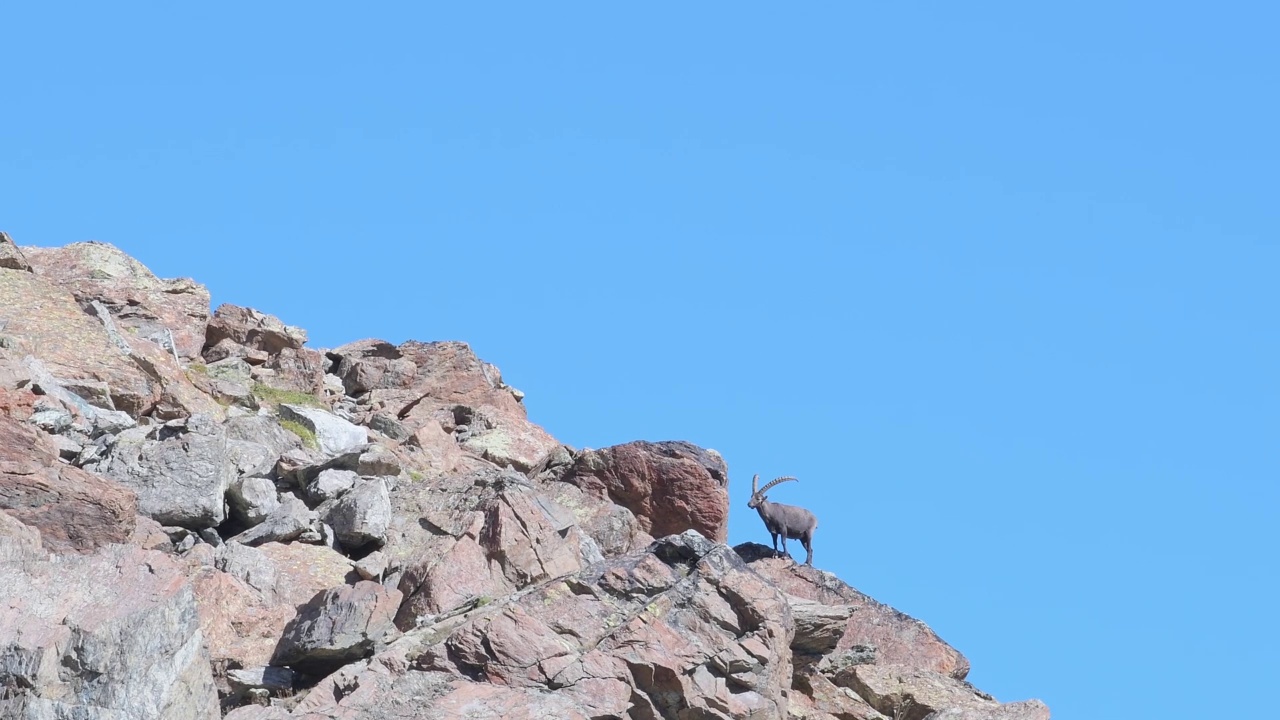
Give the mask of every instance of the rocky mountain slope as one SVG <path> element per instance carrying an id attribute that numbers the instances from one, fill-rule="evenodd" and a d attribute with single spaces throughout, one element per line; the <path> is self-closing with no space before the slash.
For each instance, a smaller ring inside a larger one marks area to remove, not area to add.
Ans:
<path id="1" fill-rule="evenodd" d="M 163 280 L 109 244 L 79 243 L 60 248 L 19 247 L 0 232 L 0 717 L 37 720 L 499 718 L 1044 720 L 1049 710 L 1037 700 L 1002 704 L 964 681 L 969 662 L 925 625 L 858 592 L 829 573 L 779 557 L 758 543 L 726 547 L 730 474 L 718 453 L 681 442 L 636 442 L 600 450 L 569 449 L 527 418 L 521 393 L 463 343 L 364 340 L 327 351 L 306 347 L 306 332 L 253 309 L 224 305 L 211 314 L 207 290 L 191 279 Z"/>

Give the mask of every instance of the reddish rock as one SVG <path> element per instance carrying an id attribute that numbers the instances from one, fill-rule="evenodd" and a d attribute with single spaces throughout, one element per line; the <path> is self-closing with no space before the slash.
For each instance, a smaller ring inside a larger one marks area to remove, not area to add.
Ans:
<path id="1" fill-rule="evenodd" d="M 286 325 L 276 317 L 248 308 L 227 304 L 218 307 L 208 325 L 203 356 L 205 360 L 212 363 L 232 357 L 242 358 L 253 367 L 253 380 L 275 388 L 310 394 L 319 397 L 323 391 L 324 357 L 318 351 L 302 347 L 308 337 L 306 331 L 294 326 Z"/>
<path id="2" fill-rule="evenodd" d="M 409 341 L 396 347 L 380 340 L 362 340 L 328 352 L 348 394 L 360 398 L 365 409 L 361 421 L 368 423 L 379 413 L 394 417 L 412 434 L 433 423 L 467 453 L 502 467 L 507 465 L 522 471 L 529 469 L 559 443 L 541 428 L 529 421 L 522 400 L 523 394 L 504 383 L 498 367 L 480 360 L 466 343 Z"/>
<path id="3" fill-rule="evenodd" d="M 85 398 L 100 406 L 123 411 L 136 418 L 153 413 L 165 418 L 202 412 L 221 417 L 222 409 L 207 396 L 197 390 L 171 354 L 152 343 L 139 340 L 121 332 L 109 314 L 110 329 L 101 318 L 87 314 L 68 290 L 36 274 L 0 269 L 0 308 L 4 308 L 5 333 L 20 340 L 60 384 L 70 389 L 91 388 L 104 399 Z"/>
<path id="4" fill-rule="evenodd" d="M 834 679 L 836 684 L 853 689 L 871 705 L 885 715 L 906 720 L 945 718 L 949 720 L 1049 720 L 1049 711 L 1041 702 L 1035 701 L 1001 704 L 989 695 L 962 681 L 921 668 L 890 664 L 886 665 L 856 665 L 838 674 Z"/>
<path id="5" fill-rule="evenodd" d="M 560 704 L 556 717 L 598 717 L 781 718 L 787 716 L 786 690 L 790 685 L 790 616 L 786 600 L 730 550 L 693 533 L 659 539 L 651 548 L 593 566 L 519 594 L 479 604 L 465 613 L 440 616 L 408 634 L 362 667 L 352 667 L 321 683 L 294 713 L 317 712 L 323 717 L 346 717 L 378 708 L 391 717 L 395 694 L 411 690 L 431 699 L 433 709 L 452 708 L 441 717 L 524 717 L 511 703 L 518 696 L 530 702 L 553 699 Z"/>
<path id="6" fill-rule="evenodd" d="M 267 543 L 259 547 L 240 550 L 265 556 L 266 571 L 274 575 L 274 582 L 263 588 L 254 587 L 244 580 L 212 567 L 201 567 L 192 576 L 200 622 L 215 668 L 221 670 L 230 667 L 258 667 L 269 663 L 288 624 L 309 601 L 324 590 L 357 582 L 360 577 L 353 571 L 351 561 L 327 547 L 315 545 Z M 257 580 L 250 574 L 248 581 Z"/>
<path id="7" fill-rule="evenodd" d="M 847 605 L 853 609 L 845 631 L 834 649 L 841 651 L 857 646 L 874 648 L 876 662 L 914 667 L 946 675 L 956 679 L 963 679 L 969 671 L 969 661 L 957 650 L 948 645 L 924 623 L 877 601 L 851 587 L 832 574 L 796 563 L 791 559 L 774 557 L 771 549 L 755 543 L 746 543 L 735 547 L 736 551 L 748 561 L 751 568 L 787 594 L 833 606 Z"/>
<path id="8" fill-rule="evenodd" d="M 111 341 L 101 321 L 85 313 L 67 290 L 31 273 L 0 269 L 0 303 L 6 322 L 5 333 L 22 339 L 38 359 L 43 361 L 53 375 L 63 379 L 83 379 L 104 382 L 109 386 L 114 407 L 136 417 L 149 412 L 159 398 L 160 390 L 156 382 L 139 368 L 120 347 Z"/>
<path id="9" fill-rule="evenodd" d="M 125 487 L 59 461 L 57 451 L 47 437 L 27 424 L 0 414 L 0 508 L 24 523 L 39 529 L 45 547 L 54 552 L 89 551 L 109 543 L 127 543 L 132 536 L 138 507 L 135 495 Z"/>
<path id="10" fill-rule="evenodd" d="M 398 586 L 406 598 L 396 619 L 400 629 L 412 628 L 419 617 L 447 611 L 476 598 L 502 596 L 540 581 L 576 571 L 601 558 L 595 544 L 576 524 L 572 512 L 536 494 L 521 477 L 490 468 L 427 482 L 402 483 L 391 495 L 394 519 L 383 552 L 392 567 L 405 569 Z"/>
<path id="11" fill-rule="evenodd" d="M 84 308 L 95 299 L 109 309 L 115 322 L 134 337 L 146 339 L 167 350 L 171 347 L 182 359 L 197 359 L 205 343 L 205 328 L 210 316 L 210 294 L 204 286 L 188 278 L 161 280 L 147 268 L 109 243 L 81 242 L 57 248 L 27 248 L 26 252 L 35 273 L 70 291 Z"/>
<path id="12" fill-rule="evenodd" d="M 37 396 L 28 389 L 13 389 L 0 385 L 0 414 L 23 422 L 33 414 Z"/>
<path id="13" fill-rule="evenodd" d="M 328 353 L 335 361 L 334 374 L 342 380 L 346 394 L 355 397 L 375 389 L 408 389 L 415 383 L 418 367 L 410 360 L 404 357 L 397 347 L 385 341 L 374 339 L 369 339 L 350 343 Z"/>
<path id="14" fill-rule="evenodd" d="M 692 528 L 715 542 L 724 542 L 727 536 L 728 504 L 727 467 L 718 453 L 684 442 L 652 442 L 638 441 L 599 450 L 586 450 L 577 456 L 572 466 L 559 480 L 573 484 L 596 497 L 605 498 L 631 511 L 638 519 L 642 530 L 656 537 L 678 534 Z"/>
<path id="15" fill-rule="evenodd" d="M 269 355 L 279 353 L 285 349 L 300 349 L 308 339 L 306 331 L 298 327 L 286 325 L 277 318 L 253 309 L 223 303 L 216 310 L 207 327 L 205 342 L 205 347 L 210 348 L 226 340 L 244 348 L 263 351 Z"/>

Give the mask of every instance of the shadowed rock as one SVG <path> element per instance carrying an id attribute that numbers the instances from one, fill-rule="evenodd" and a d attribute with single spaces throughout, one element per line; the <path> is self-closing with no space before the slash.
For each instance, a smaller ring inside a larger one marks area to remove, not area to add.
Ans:
<path id="1" fill-rule="evenodd" d="M 393 618 L 402 596 L 398 590 L 388 590 L 375 582 L 361 581 L 352 586 L 345 586 L 324 591 L 304 607 L 285 630 L 273 660 L 274 665 L 285 665 L 314 670 L 318 668 L 335 668 L 346 663 L 372 654 L 376 644 L 382 642 L 388 633 L 395 633 Z"/>
<path id="2" fill-rule="evenodd" d="M 32 268 L 22 252 L 6 232 L 0 232 L 0 268 L 31 272 Z"/>

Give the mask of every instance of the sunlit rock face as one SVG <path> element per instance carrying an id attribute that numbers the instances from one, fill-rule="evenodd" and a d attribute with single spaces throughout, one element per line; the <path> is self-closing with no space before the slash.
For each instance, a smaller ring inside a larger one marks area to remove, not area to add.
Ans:
<path id="1" fill-rule="evenodd" d="M 570 449 L 529 420 L 521 393 L 463 343 L 365 340 L 329 350 L 308 348 L 306 332 L 258 310 L 225 304 L 210 314 L 207 290 L 190 280 L 163 280 L 112 246 L 94 243 L 43 249 L 20 247 L 0 233 L 0 717 L 142 719 L 620 718 L 1046 720 L 1049 710 L 1036 701 L 1003 704 L 964 682 L 970 663 L 925 625 L 857 591 L 834 576 L 754 544 L 726 547 L 729 469 L 717 452 L 684 442 L 632 442 L 597 450 Z"/>

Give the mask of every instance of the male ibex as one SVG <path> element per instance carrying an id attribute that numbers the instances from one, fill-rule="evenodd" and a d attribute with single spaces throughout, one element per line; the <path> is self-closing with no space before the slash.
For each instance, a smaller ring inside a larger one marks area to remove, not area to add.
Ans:
<path id="1" fill-rule="evenodd" d="M 818 522 L 813 513 L 806 509 L 794 506 L 769 502 L 765 494 L 768 490 L 782 482 L 798 478 L 786 476 L 777 478 L 767 484 L 762 488 L 757 489 L 759 474 L 753 476 L 752 496 L 747 506 L 758 511 L 771 535 L 774 551 L 778 553 L 778 537 L 782 536 L 782 552 L 789 555 L 786 549 L 786 539 L 800 539 L 807 552 L 806 565 L 812 565 L 812 554 L 811 539 Z"/>

